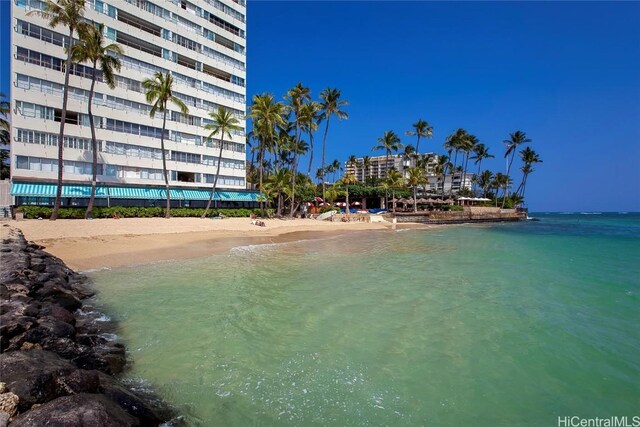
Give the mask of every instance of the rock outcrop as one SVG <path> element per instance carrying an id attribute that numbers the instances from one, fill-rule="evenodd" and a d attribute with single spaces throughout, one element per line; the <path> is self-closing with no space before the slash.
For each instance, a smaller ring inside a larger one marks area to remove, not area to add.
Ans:
<path id="1" fill-rule="evenodd" d="M 105 327 L 96 323 L 88 313 L 93 311 L 83 303 L 93 293 L 85 277 L 67 268 L 62 261 L 43 251 L 43 247 L 26 241 L 20 231 L 5 225 L 0 250 L 0 382 L 0 425 L 33 426 L 45 425 L 84 426 L 154 426 L 170 420 L 175 415 L 158 399 L 138 396 L 113 376 L 121 372 L 126 364 L 125 347 L 104 338 Z"/>

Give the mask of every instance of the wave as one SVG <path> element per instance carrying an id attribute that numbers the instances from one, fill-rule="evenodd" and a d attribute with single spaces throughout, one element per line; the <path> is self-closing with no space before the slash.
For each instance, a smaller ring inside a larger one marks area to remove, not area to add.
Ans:
<path id="1" fill-rule="evenodd" d="M 581 215 L 602 215 L 602 212 L 580 212 Z"/>
<path id="2" fill-rule="evenodd" d="M 259 251 L 267 250 L 272 249 L 278 246 L 286 244 L 286 243 L 268 243 L 263 244 L 256 244 L 239 246 L 231 248 L 230 251 L 232 254 L 245 253 L 251 253 Z"/>

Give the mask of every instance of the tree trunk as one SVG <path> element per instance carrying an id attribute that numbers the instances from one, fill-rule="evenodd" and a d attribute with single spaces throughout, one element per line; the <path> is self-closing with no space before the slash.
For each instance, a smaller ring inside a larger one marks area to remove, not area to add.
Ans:
<path id="1" fill-rule="evenodd" d="M 321 167 L 322 187 L 323 201 L 325 198 L 325 169 L 324 171 L 325 163 L 326 139 L 329 126 L 330 114 L 327 118 L 327 120 L 325 130 L 323 138 L 322 153 L 322 163 Z"/>
<path id="2" fill-rule="evenodd" d="M 163 108 L 163 125 L 161 137 L 161 147 L 162 155 L 163 171 L 166 189 L 166 205 L 165 218 L 170 218 L 170 190 L 167 170 L 166 163 L 166 155 L 164 143 L 164 139 L 166 124 L 166 113 L 167 115 L 166 106 L 166 102 Z"/>
<path id="3" fill-rule="evenodd" d="M 505 182 L 504 195 L 503 197 L 502 208 L 504 208 L 508 192 L 509 180 L 510 169 L 514 158 L 516 150 L 514 148 L 512 155 L 512 156 L 508 164 L 506 181 Z"/>
<path id="4" fill-rule="evenodd" d="M 263 172 L 264 158 L 263 160 L 264 154 L 264 146 L 262 143 L 259 152 L 259 190 L 261 195 L 262 196 L 263 192 Z M 263 217 L 265 217 L 265 208 L 264 206 L 265 200 L 261 197 L 260 203 L 261 215 Z"/>
<path id="5" fill-rule="evenodd" d="M 313 149 L 314 151 L 313 144 L 313 138 L 311 130 L 309 133 L 310 149 L 310 156 L 307 175 L 309 175 L 310 177 L 312 167 L 313 157 Z"/>
<path id="6" fill-rule="evenodd" d="M 414 186 L 413 189 L 414 208 L 414 213 L 417 213 L 417 186 Z"/>
<path id="7" fill-rule="evenodd" d="M 420 134 L 418 133 L 417 137 L 416 154 L 419 154 L 419 148 L 420 138 Z"/>
<path id="8" fill-rule="evenodd" d="M 291 207 L 289 216 L 292 218 L 294 217 L 295 209 L 295 195 L 296 177 L 296 173 L 298 158 L 298 154 L 300 135 L 298 119 L 296 116 L 296 133 L 294 149 L 294 154 L 292 166 L 292 172 L 291 183 L 292 187 L 291 202 Z"/>
<path id="9" fill-rule="evenodd" d="M 349 201 L 349 194 L 348 185 L 345 185 L 346 193 L 346 201 L 345 214 L 348 219 L 350 211 L 349 210 L 350 206 Z"/>
<path id="10" fill-rule="evenodd" d="M 98 149 L 95 129 L 94 118 L 92 111 L 92 103 L 96 80 L 96 63 L 94 60 L 92 71 L 92 81 L 88 101 L 88 107 L 87 107 L 90 125 L 92 140 L 92 178 L 90 199 L 85 214 L 85 219 L 92 219 L 92 212 L 94 204 L 97 182 L 97 153 Z"/>
<path id="11" fill-rule="evenodd" d="M 218 158 L 218 162 L 216 171 L 216 175 L 215 175 L 211 194 L 204 212 L 201 217 L 201 218 L 205 219 L 210 208 L 216 189 L 221 163 L 221 158 L 223 149 L 224 141 L 224 134 L 225 130 L 224 126 L 221 130 L 221 134 L 222 136 L 220 142 L 220 148 Z"/>
<path id="12" fill-rule="evenodd" d="M 466 176 L 466 172 L 467 170 L 469 153 L 466 153 L 465 158 L 464 164 L 463 173 L 461 184 L 461 189 L 465 186 Z"/>
<path id="13" fill-rule="evenodd" d="M 72 26 L 69 31 L 69 43 L 65 68 L 65 75 L 63 93 L 63 102 L 61 112 L 61 118 L 58 142 L 58 171 L 56 196 L 53 209 L 50 220 L 56 220 L 58 217 L 61 204 L 64 165 L 63 161 L 64 137 L 64 130 L 66 118 L 70 70 L 72 64 L 71 59 L 72 55 L 73 37 L 74 29 Z"/>
<path id="14" fill-rule="evenodd" d="M 386 154 L 385 169 L 385 179 L 388 178 L 389 171 L 389 167 L 388 162 L 390 153 L 388 149 Z M 388 210 L 388 190 L 385 189 L 385 206 Z M 394 212 L 395 210 L 395 203 L 394 201 L 393 206 Z"/>

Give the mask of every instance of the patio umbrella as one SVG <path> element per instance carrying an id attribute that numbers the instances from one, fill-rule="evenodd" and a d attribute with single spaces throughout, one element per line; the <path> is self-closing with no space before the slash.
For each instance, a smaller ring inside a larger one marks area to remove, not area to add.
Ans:
<path id="1" fill-rule="evenodd" d="M 357 206 L 361 205 L 361 202 L 356 201 L 354 202 L 353 202 L 349 205 L 353 206 Z"/>
<path id="2" fill-rule="evenodd" d="M 425 198 L 421 198 L 416 201 L 419 203 L 428 203 L 429 201 L 429 200 Z"/>

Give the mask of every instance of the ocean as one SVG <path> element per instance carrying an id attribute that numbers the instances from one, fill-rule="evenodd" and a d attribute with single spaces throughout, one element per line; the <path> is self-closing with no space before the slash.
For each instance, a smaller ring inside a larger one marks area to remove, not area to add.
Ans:
<path id="1" fill-rule="evenodd" d="M 539 213 L 537 222 L 449 226 L 428 230 L 377 231 L 290 243 L 240 247 L 206 258 L 95 272 L 90 274 L 99 292 L 96 304 L 118 322 L 117 339 L 127 345 L 132 368 L 125 374 L 139 387 L 151 387 L 180 411 L 187 425 L 262 426 L 490 426 L 558 426 L 558 417 L 573 416 L 585 418 L 640 415 L 640 213 L 564 214 Z"/>

